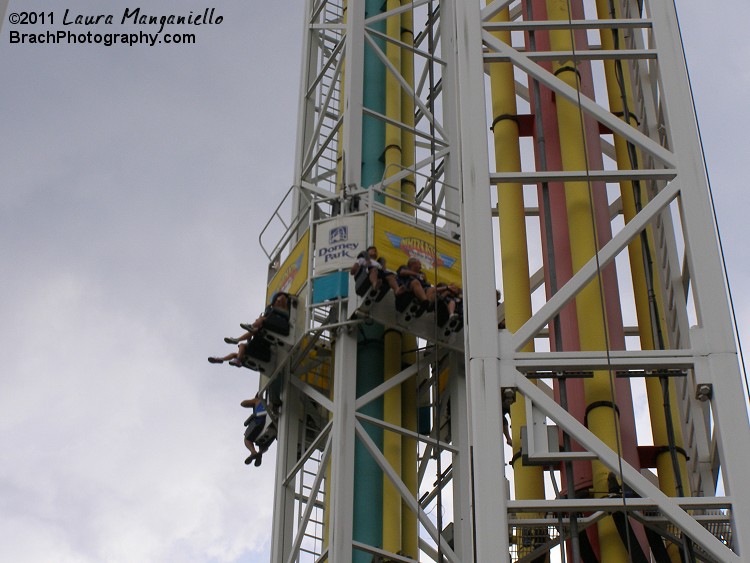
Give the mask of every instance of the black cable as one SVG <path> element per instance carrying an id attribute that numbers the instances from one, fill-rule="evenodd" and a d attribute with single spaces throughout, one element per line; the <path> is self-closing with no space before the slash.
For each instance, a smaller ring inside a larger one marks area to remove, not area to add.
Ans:
<path id="1" fill-rule="evenodd" d="M 597 278 L 602 319 L 602 327 L 604 332 L 605 346 L 609 378 L 610 394 L 613 403 L 616 403 L 616 396 L 612 366 L 610 344 L 606 313 L 606 299 L 604 294 L 602 272 L 599 256 L 599 239 L 596 226 L 596 217 L 593 196 L 593 190 L 590 175 L 590 168 L 588 152 L 588 146 L 581 100 L 581 75 L 576 71 L 576 88 L 579 122 L 581 132 L 586 171 L 586 180 L 588 191 L 589 207 L 592 218 L 591 224 L 594 243 L 594 256 L 596 263 Z M 613 424 L 615 428 L 617 453 L 618 457 L 618 468 L 621 481 L 624 475 L 623 468 L 621 436 L 621 429 L 617 412 L 613 409 Z M 575 37 L 572 25 L 572 9 L 570 0 L 566 0 L 567 8 L 570 38 L 572 49 L 572 57 L 575 69 L 578 65 L 575 43 Z M 633 563 L 632 557 L 630 532 L 629 528 L 626 528 L 626 541 L 625 546 L 629 559 Z M 627 503 L 624 493 L 622 496 L 623 508 Z"/>
<path id="2" fill-rule="evenodd" d="M 544 222 L 545 239 L 547 250 L 547 259 L 549 275 L 549 286 L 550 297 L 557 293 L 558 289 L 556 261 L 551 218 L 551 206 L 548 183 L 543 181 L 541 185 L 542 199 L 542 214 Z M 539 165 L 542 172 L 547 171 L 546 146 L 542 117 L 539 82 L 533 79 L 532 86 L 534 101 L 535 121 L 537 132 L 537 149 L 539 156 Z M 569 512 L 570 544 L 573 561 L 578 562 L 583 555 L 580 543 L 580 534 L 578 530 L 578 513 Z M 576 496 L 574 466 L 570 459 L 566 459 L 564 463 L 567 491 L 567 496 L 570 500 Z M 560 313 L 553 317 L 553 326 L 556 351 L 562 351 L 564 347 L 562 340 Z M 558 385 L 561 407 L 568 410 L 567 389 L 567 382 L 565 378 L 560 378 Z M 571 439 L 567 432 L 563 432 L 563 449 L 567 452 L 572 451 Z M 529 47 L 532 52 L 536 52 L 536 40 L 534 30 L 529 30 Z M 533 9 L 531 1 L 527 6 L 529 20 L 533 20 Z"/>
<path id="3" fill-rule="evenodd" d="M 437 547 L 438 561 L 443 561 L 442 545 L 440 540 L 443 532 L 442 517 L 442 466 L 440 446 L 440 379 L 438 354 L 437 327 L 436 325 L 434 343 L 435 348 L 434 371 L 435 398 L 433 411 L 435 423 L 437 488 L 437 506 L 436 523 L 438 532 Z M 435 209 L 436 201 L 435 154 L 436 150 L 434 121 L 429 119 L 430 141 L 430 181 L 432 182 L 431 201 L 433 220 L 433 230 L 436 230 L 436 214 Z M 434 19 L 435 15 L 434 0 L 430 0 L 428 4 L 428 35 L 428 53 L 434 53 Z M 428 67 L 429 98 L 427 102 L 428 109 L 434 117 L 435 82 L 434 71 L 434 65 L 431 60 Z M 435 243 L 434 270 L 437 278 L 437 247 Z"/>
<path id="4" fill-rule="evenodd" d="M 649 311 L 651 319 L 653 343 L 656 349 L 662 350 L 666 349 L 665 341 L 660 320 L 659 308 L 655 296 L 655 275 L 650 245 L 646 228 L 639 233 L 644 264 L 645 281 L 647 286 Z M 663 404 L 668 447 L 674 476 L 677 496 L 684 497 L 684 488 L 677 453 L 675 430 L 673 421 L 669 379 L 665 377 L 660 377 L 660 383 L 662 388 Z M 627 97 L 624 72 L 621 59 L 615 59 L 615 76 L 619 87 L 624 121 L 629 125 L 632 116 Z M 630 161 L 631 169 L 636 170 L 640 169 L 637 149 L 630 141 L 626 141 L 628 156 Z M 633 185 L 633 192 L 636 214 L 642 210 L 642 190 L 639 180 L 634 180 Z M 695 556 L 690 539 L 686 537 L 684 548 L 686 557 L 690 561 L 694 561 Z M 620 50 L 620 31 L 617 27 L 611 30 L 615 50 Z M 616 11 L 613 1 L 609 0 L 609 4 L 612 17 L 616 17 Z"/>
<path id="5" fill-rule="evenodd" d="M 552 229 L 552 213 L 549 192 L 549 185 L 546 181 L 541 184 L 545 239 L 547 250 L 547 260 L 549 275 L 550 297 L 557 293 L 558 289 L 557 278 L 557 269 Z M 546 142 L 542 120 L 541 97 L 541 91 L 538 80 L 532 80 L 532 89 L 534 96 L 534 111 L 536 116 L 535 121 L 537 132 L 537 149 L 539 156 L 539 166 L 542 172 L 548 171 Z M 570 528 L 570 547 L 573 561 L 579 561 L 581 557 L 580 533 L 578 529 L 578 513 L 571 510 L 568 514 L 568 520 Z M 567 487 L 567 497 L 571 499 L 576 497 L 575 482 L 575 475 L 572 462 L 568 458 L 563 464 L 565 468 L 565 483 Z M 560 322 L 560 315 L 556 314 L 552 320 L 552 324 L 555 336 L 555 348 L 558 352 L 563 350 L 562 329 Z M 568 405 L 567 380 L 563 378 L 559 381 L 560 405 L 567 411 Z M 563 449 L 567 452 L 572 450 L 570 436 L 567 432 L 563 432 Z M 529 33 L 529 47 L 532 52 L 536 52 L 536 37 L 532 29 Z M 532 4 L 528 3 L 527 8 L 529 20 L 534 20 Z"/>

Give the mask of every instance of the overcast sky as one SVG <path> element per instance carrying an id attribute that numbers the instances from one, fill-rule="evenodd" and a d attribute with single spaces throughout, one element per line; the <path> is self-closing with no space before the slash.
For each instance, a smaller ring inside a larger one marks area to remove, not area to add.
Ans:
<path id="1" fill-rule="evenodd" d="M 210 5 L 183 1 L 144 1 L 141 10 L 152 15 L 197 13 L 214 6 L 223 23 L 179 30 L 197 33 L 196 45 L 118 46 L 68 45 L 10 45 L 7 16 L 0 46 L 0 174 L 0 560 L 17 562 L 268 561 L 273 485 L 272 455 L 258 468 L 244 466 L 242 399 L 256 392 L 257 374 L 208 364 L 205 357 L 226 350 L 221 337 L 239 332 L 238 322 L 251 319 L 264 305 L 266 261 L 257 243 L 258 233 L 292 180 L 303 2 L 219 0 Z M 747 0 L 725 0 L 721 19 L 709 3 L 690 0 L 678 2 L 704 142 L 738 313 L 747 344 L 750 322 L 747 210 L 746 180 L 740 173 L 748 157 L 746 92 L 750 91 L 749 49 L 742 33 L 750 15 Z M 73 14 L 119 13 L 138 4 L 46 1 L 9 3 L 8 14 L 28 9 L 54 11 L 59 23 L 66 7 Z"/>

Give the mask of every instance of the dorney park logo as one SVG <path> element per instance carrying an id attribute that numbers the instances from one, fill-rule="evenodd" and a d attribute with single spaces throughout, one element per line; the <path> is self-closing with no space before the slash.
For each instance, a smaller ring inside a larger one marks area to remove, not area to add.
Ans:
<path id="1" fill-rule="evenodd" d="M 422 263 L 423 267 L 433 270 L 435 269 L 435 263 L 437 260 L 437 267 L 451 269 L 457 259 L 442 253 L 437 253 L 435 246 L 415 237 L 402 237 L 386 231 L 385 234 L 389 241 L 393 247 L 402 251 L 410 257 L 418 258 Z"/>
<path id="2" fill-rule="evenodd" d="M 303 253 L 281 273 L 279 275 L 280 284 L 276 292 L 287 292 L 291 286 L 295 278 L 301 267 L 302 261 L 305 256 Z"/>

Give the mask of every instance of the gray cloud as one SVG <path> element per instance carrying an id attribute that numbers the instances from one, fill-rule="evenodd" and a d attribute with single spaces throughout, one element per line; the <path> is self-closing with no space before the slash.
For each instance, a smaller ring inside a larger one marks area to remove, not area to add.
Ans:
<path id="1" fill-rule="evenodd" d="M 227 348 L 221 340 L 262 309 L 266 263 L 257 243 L 257 234 L 291 181 L 296 123 L 301 5 L 290 1 L 258 3 L 223 0 L 214 5 L 226 16 L 222 26 L 198 31 L 198 46 L 135 48 L 9 46 L 5 25 L 0 50 L 0 73 L 5 77 L 0 115 L 6 134 L 0 137 L 0 258 L 4 267 L 0 297 L 0 448 L 0 559 L 11 561 L 268 561 L 273 486 L 273 464 L 245 468 L 240 400 L 255 391 L 257 374 L 208 365 L 204 358 Z M 750 125 L 739 94 L 750 88 L 745 52 L 727 50 L 705 26 L 703 7 L 680 6 L 703 135 L 743 331 L 747 334 L 750 303 L 741 288 L 750 285 L 744 223 L 744 178 L 741 173 Z M 740 15 L 721 29 L 722 37 L 740 36 Z M 100 12 L 101 3 L 70 1 L 67 8 Z M 158 13 L 185 10 L 184 3 L 159 1 Z M 745 4 L 734 0 L 725 9 L 748 15 Z M 113 1 L 112 12 L 128 5 Z"/>

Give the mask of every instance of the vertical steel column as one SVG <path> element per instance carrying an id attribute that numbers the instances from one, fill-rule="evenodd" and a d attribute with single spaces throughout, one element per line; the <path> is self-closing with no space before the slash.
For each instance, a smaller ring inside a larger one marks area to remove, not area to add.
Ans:
<path id="1" fill-rule="evenodd" d="M 351 561 L 353 549 L 354 491 L 355 412 L 356 386 L 357 346 L 356 336 L 343 329 L 338 333 L 335 344 L 333 377 L 334 403 L 332 434 L 331 479 L 327 490 L 331 497 L 328 536 L 329 558 L 333 563 Z M 343 158 L 344 181 L 349 185 L 361 185 L 362 138 L 362 110 L 364 51 L 364 23 L 365 15 L 363 2 L 349 2 L 347 6 L 345 58 L 343 136 L 344 141 Z M 348 316 L 353 313 L 353 303 L 349 304 Z"/>
<path id="2" fill-rule="evenodd" d="M 275 490 L 271 550 L 271 561 L 285 561 L 288 557 L 292 545 L 295 522 L 295 478 L 287 483 L 288 474 L 295 464 L 299 454 L 298 449 L 301 439 L 299 425 L 301 419 L 299 393 L 287 380 L 283 383 L 282 399 L 283 403 L 277 429 L 277 445 L 275 476 Z M 312 32 L 309 24 L 312 18 L 314 0 L 305 0 L 300 72 L 300 88 L 298 102 L 298 115 L 299 121 L 296 134 L 293 179 L 294 186 L 301 186 L 306 135 L 313 127 L 315 114 L 313 101 L 307 94 L 311 73 L 316 67 L 316 59 L 319 46 L 314 43 L 318 40 Z M 299 197 L 299 192 L 295 191 L 293 195 L 292 211 L 295 215 L 300 212 L 303 204 Z"/>
<path id="3" fill-rule="evenodd" d="M 410 88 L 414 89 L 414 54 L 409 47 L 414 47 L 414 12 L 410 10 L 401 14 L 401 31 L 400 38 L 403 45 L 400 59 L 402 76 Z M 401 474 L 405 484 L 414 497 L 418 497 L 418 443 L 414 439 L 402 437 L 402 465 Z M 405 429 L 416 432 L 418 427 L 417 420 L 418 403 L 416 377 L 402 384 L 402 424 Z M 416 558 L 419 552 L 418 543 L 418 523 L 416 515 L 412 513 L 406 502 L 402 498 L 402 548 L 405 555 Z M 401 194 L 404 201 L 401 205 L 401 211 L 412 217 L 415 213 L 414 203 L 416 192 L 415 174 L 410 174 L 401 181 Z M 407 131 L 401 131 L 401 164 L 403 169 L 412 169 L 415 161 L 415 135 Z M 402 365 L 413 364 L 416 358 L 417 339 L 412 335 L 404 333 L 401 339 Z M 412 97 L 402 92 L 401 99 L 401 121 L 407 128 L 413 128 L 415 123 L 415 104 Z M 401 0 L 402 5 L 409 5 L 412 0 Z"/>
<path id="4" fill-rule="evenodd" d="M 450 360 L 450 377 L 448 383 L 451 411 L 451 436 L 453 444 L 460 453 L 453 456 L 453 470 L 454 542 L 454 550 L 463 562 L 475 561 L 472 538 L 471 503 L 472 492 L 471 483 L 471 464 L 469 434 L 469 419 L 466 375 L 463 357 L 459 357 L 457 353 L 452 353 Z M 506 486 L 503 482 L 503 492 Z"/>
<path id="5" fill-rule="evenodd" d="M 277 432 L 277 445 L 275 475 L 275 489 L 271 551 L 271 561 L 286 561 L 293 540 L 292 533 L 294 528 L 295 512 L 294 508 L 295 494 L 295 480 L 286 483 L 288 473 L 296 463 L 298 452 L 299 437 L 300 403 L 298 393 L 295 387 L 287 384 L 282 394 L 283 411 L 280 417 Z"/>
<path id="6" fill-rule="evenodd" d="M 352 561 L 352 553 L 354 506 L 354 449 L 355 437 L 354 430 L 355 422 L 356 378 L 351 376 L 356 373 L 356 337 L 343 330 L 338 335 L 335 346 L 334 369 L 334 406 L 332 431 L 331 482 L 327 490 L 331 497 L 328 535 L 329 557 L 332 562 Z"/>
<path id="7" fill-rule="evenodd" d="M 731 498 L 736 551 L 746 558 L 750 555 L 750 492 L 744 472 L 750 465 L 750 427 L 748 423 L 746 395 L 740 374 L 722 261 L 719 253 L 717 233 L 697 128 L 684 56 L 682 49 L 674 3 L 648 1 L 648 10 L 656 26 L 665 31 L 664 35 L 655 35 L 654 39 L 660 54 L 661 86 L 670 103 L 665 109 L 669 129 L 673 132 L 669 141 L 677 157 L 682 179 L 680 204 L 691 283 L 699 325 L 691 331 L 691 341 L 696 353 L 702 360 L 696 367 L 697 385 L 705 383 L 713 386 L 712 411 L 726 494 Z"/>
<path id="8" fill-rule="evenodd" d="M 499 220 L 500 252 L 505 310 L 505 320 L 508 330 L 515 332 L 532 314 L 527 231 L 524 194 L 524 187 L 520 182 L 497 184 L 497 211 Z M 495 168 L 500 172 L 522 172 L 514 72 L 512 63 L 494 63 L 489 66 L 492 106 L 492 129 L 494 145 Z M 524 466 L 521 455 L 521 429 L 524 425 L 520 422 L 526 419 L 525 400 L 514 401 L 511 410 L 511 418 L 519 423 L 513 425 L 513 475 L 515 499 L 543 499 L 545 495 L 544 475 L 542 466 Z M 492 22 L 508 22 L 510 17 L 507 7 L 492 18 Z M 511 45 L 510 31 L 493 34 L 501 41 Z M 535 548 L 532 537 L 526 550 L 519 549 L 519 557 Z M 534 342 L 529 342 L 523 351 L 530 352 L 534 350 Z M 531 518 L 536 515 L 529 514 L 523 516 Z"/>
<path id="9" fill-rule="evenodd" d="M 313 43 L 315 39 L 310 29 L 309 22 L 312 17 L 314 0 L 305 0 L 304 14 L 305 14 L 303 30 L 300 76 L 300 89 L 298 101 L 298 123 L 296 132 L 294 166 L 293 185 L 300 186 L 302 182 L 302 175 L 306 132 L 312 130 L 314 119 L 314 104 L 307 94 L 312 69 L 316 68 L 315 60 L 317 51 Z M 299 199 L 299 195 L 296 191 L 293 195 L 293 207 L 294 213 L 300 212 L 301 203 Z"/>
<path id="10" fill-rule="evenodd" d="M 508 553 L 507 517 L 504 478 L 502 472 L 504 457 L 502 445 L 502 410 L 498 364 L 497 322 L 495 309 L 486 305 L 495 302 L 494 259 L 489 181 L 489 162 L 486 132 L 483 62 L 479 3 L 473 0 L 457 0 L 442 3 L 443 17 L 450 16 L 443 28 L 443 54 L 455 68 L 456 107 L 447 107 L 445 112 L 455 112 L 457 129 L 453 133 L 453 153 L 461 196 L 462 261 L 465 302 L 465 358 L 468 384 L 472 473 L 472 511 L 476 561 L 495 561 L 500 554 Z"/>

